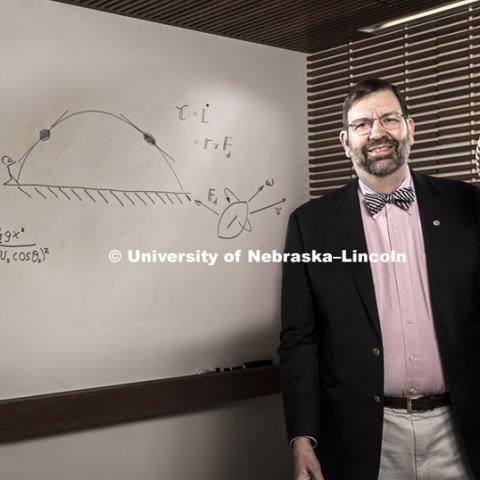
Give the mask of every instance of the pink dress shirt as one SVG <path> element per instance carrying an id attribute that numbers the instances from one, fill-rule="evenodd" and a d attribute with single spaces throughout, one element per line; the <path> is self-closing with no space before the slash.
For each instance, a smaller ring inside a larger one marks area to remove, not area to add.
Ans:
<path id="1" fill-rule="evenodd" d="M 403 263 L 370 263 L 382 335 L 384 366 L 384 395 L 401 397 L 419 394 L 436 394 L 445 392 L 445 384 L 433 321 L 427 272 L 423 237 L 417 200 L 412 203 L 407 211 L 389 203 L 378 213 L 372 216 L 364 203 L 364 192 L 375 193 L 359 180 L 358 192 L 361 206 L 361 212 L 366 240 L 369 253 L 376 252 L 380 253 L 393 251 L 406 254 L 407 261 Z M 410 170 L 400 187 L 413 186 Z"/>

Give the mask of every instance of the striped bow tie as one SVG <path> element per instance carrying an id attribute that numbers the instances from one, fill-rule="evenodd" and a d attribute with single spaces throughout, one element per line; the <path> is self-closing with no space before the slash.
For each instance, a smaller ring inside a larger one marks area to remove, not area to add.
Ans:
<path id="1" fill-rule="evenodd" d="M 415 197 L 414 191 L 412 187 L 402 187 L 390 194 L 383 194 L 365 193 L 364 196 L 366 205 L 371 215 L 375 215 L 382 210 L 386 203 L 390 203 L 396 205 L 404 210 L 408 210 Z"/>

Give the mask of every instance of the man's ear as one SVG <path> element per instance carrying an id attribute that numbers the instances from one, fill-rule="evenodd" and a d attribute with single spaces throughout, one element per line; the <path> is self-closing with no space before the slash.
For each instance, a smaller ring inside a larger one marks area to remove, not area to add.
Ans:
<path id="1" fill-rule="evenodd" d="M 347 158 L 350 158 L 350 148 L 348 144 L 348 134 L 346 130 L 342 130 L 341 132 L 340 130 L 339 138 L 342 145 L 346 154 Z"/>
<path id="2" fill-rule="evenodd" d="M 408 138 L 409 140 L 410 145 L 413 145 L 414 143 L 414 135 L 415 125 L 414 120 L 410 117 L 408 117 L 406 121 L 407 123 Z"/>

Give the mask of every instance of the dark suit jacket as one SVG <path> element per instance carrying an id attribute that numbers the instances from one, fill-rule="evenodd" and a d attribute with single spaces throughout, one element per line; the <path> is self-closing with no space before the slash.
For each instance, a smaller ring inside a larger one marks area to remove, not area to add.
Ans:
<path id="1" fill-rule="evenodd" d="M 380 459 L 383 418 L 383 357 L 372 349 L 382 349 L 382 339 L 371 271 L 368 263 L 284 263 L 282 295 L 282 330 L 279 350 L 286 422 L 289 439 L 305 435 L 314 436 L 319 442 L 316 452 L 327 480 L 377 480 Z M 437 338 L 447 387 L 452 400 L 454 417 L 458 425 L 463 445 L 476 478 L 480 479 L 480 190 L 469 184 L 418 175 L 412 172 L 420 213 L 425 246 L 432 307 Z M 313 250 L 341 255 L 341 250 L 367 252 L 357 190 L 359 181 L 303 205 L 290 216 L 285 252 L 309 252 Z"/>

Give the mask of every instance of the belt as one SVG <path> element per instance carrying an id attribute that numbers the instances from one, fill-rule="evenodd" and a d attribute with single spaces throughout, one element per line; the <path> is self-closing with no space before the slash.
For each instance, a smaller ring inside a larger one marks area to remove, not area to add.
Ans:
<path id="1" fill-rule="evenodd" d="M 404 409 L 411 413 L 414 411 L 423 411 L 432 410 L 439 407 L 451 405 L 451 400 L 447 391 L 445 393 L 437 395 L 430 395 L 418 397 L 394 397 L 384 396 L 384 406 L 397 409 Z"/>

